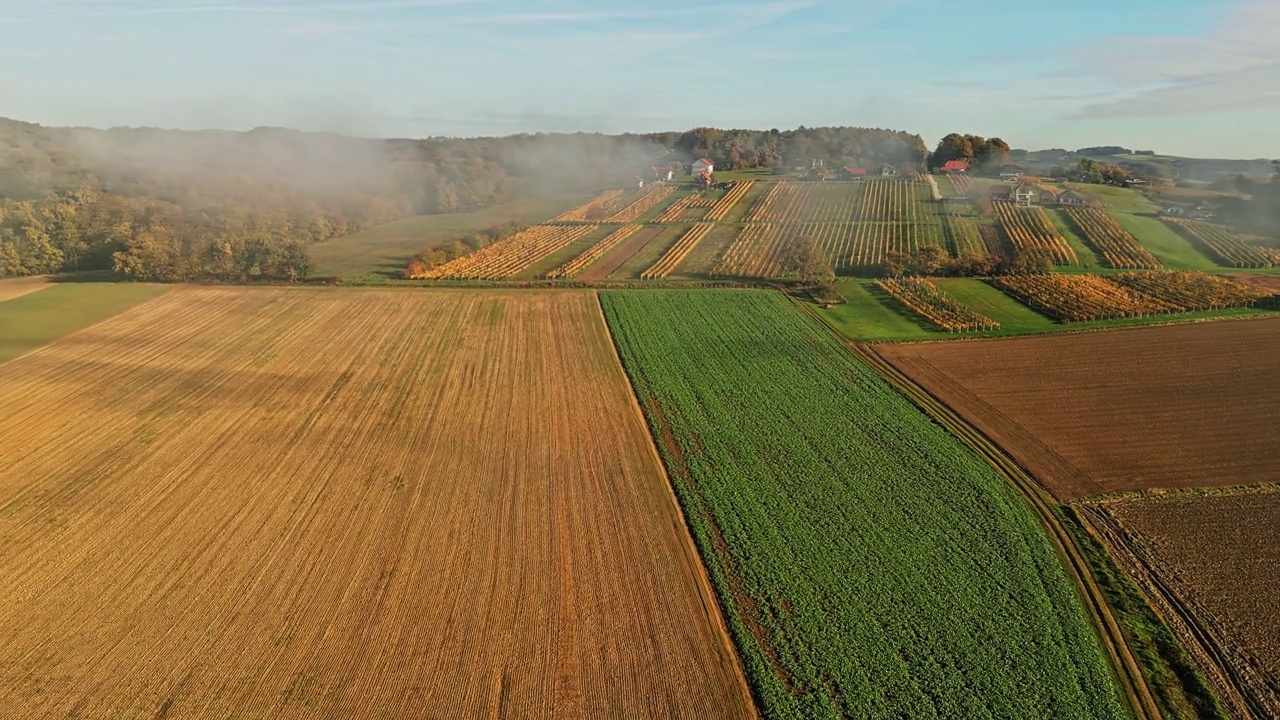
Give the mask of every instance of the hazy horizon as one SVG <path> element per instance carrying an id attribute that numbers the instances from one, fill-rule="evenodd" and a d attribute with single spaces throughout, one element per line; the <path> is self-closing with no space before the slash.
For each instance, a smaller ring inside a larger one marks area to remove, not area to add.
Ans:
<path id="1" fill-rule="evenodd" d="M 615 2 L 549 1 L 530 6 L 506 0 L 267 0 L 260 2 L 173 0 L 0 0 L 0 21 L 13 39 L 0 50 L 9 71 L 0 75 L 1 115 L 49 126 L 247 130 L 266 125 L 370 137 L 499 136 L 530 132 L 643 133 L 709 127 L 758 129 L 827 126 L 885 127 L 920 134 L 930 146 L 949 131 L 1001 136 L 1014 147 L 1036 149 L 1116 145 L 1180 156 L 1251 159 L 1280 156 L 1280 138 L 1272 131 L 1280 90 L 1280 4 L 1263 0 L 1136 0 L 1124 4 L 1082 0 L 1069 13 L 992 0 L 979 13 L 961 12 L 942 0 L 856 1 L 786 0 L 693 6 L 660 0 L 638 7 Z"/>

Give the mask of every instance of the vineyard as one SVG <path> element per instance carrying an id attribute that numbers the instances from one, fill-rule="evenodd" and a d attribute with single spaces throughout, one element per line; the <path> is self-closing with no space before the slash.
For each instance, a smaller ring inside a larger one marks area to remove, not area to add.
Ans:
<path id="1" fill-rule="evenodd" d="M 1183 311 L 1181 307 L 1110 282 L 1101 277 L 1092 275 L 1032 274 L 999 276 L 990 279 L 992 283 L 1024 303 L 1040 310 L 1063 322 L 1075 322 L 1146 316 Z"/>
<path id="2" fill-rule="evenodd" d="M 1219 309 L 1254 306 L 1259 302 L 1270 297 L 1270 292 L 1221 277 L 1201 272 L 1142 272 L 1126 273 L 1108 277 L 1109 281 L 1188 311 Z"/>
<path id="3" fill-rule="evenodd" d="M 610 250 L 640 230 L 644 226 L 636 224 L 632 225 L 625 225 L 607 236 L 579 255 L 565 264 L 547 274 L 547 278 L 569 278 L 575 276 L 589 265 L 599 259 Z"/>
<path id="4" fill-rule="evenodd" d="M 980 257 L 991 254 L 984 241 L 977 222 L 949 211 L 944 217 L 943 225 L 948 245 L 952 255 L 957 258 L 970 257 Z"/>
<path id="5" fill-rule="evenodd" d="M 748 193 L 755 181 L 735 182 L 724 196 L 713 205 L 704 218 L 710 221 L 722 221 L 727 213 Z"/>
<path id="6" fill-rule="evenodd" d="M 664 278 L 671 274 L 700 241 L 704 239 L 716 225 L 710 223 L 698 223 L 688 230 L 653 266 L 641 273 L 641 280 Z"/>
<path id="7" fill-rule="evenodd" d="M 967 174 L 961 173 L 952 173 L 947 176 L 958 196 L 968 196 L 972 194 L 975 183 Z"/>
<path id="8" fill-rule="evenodd" d="M 782 227 L 767 223 L 753 223 L 745 226 L 734 242 L 729 247 L 720 263 L 714 270 L 714 274 L 740 277 L 773 278 L 779 276 L 786 256 L 788 242 L 792 236 Z"/>
<path id="9" fill-rule="evenodd" d="M 715 587 L 762 711 L 766 718 L 1045 718 L 1117 720 L 1128 713 L 1080 600 L 1050 542 L 1019 494 L 979 458 L 778 294 L 754 291 L 604 292 L 600 300 Z"/>
<path id="10" fill-rule="evenodd" d="M 639 193 L 637 197 L 629 204 L 606 218 L 602 222 L 608 224 L 622 224 L 634 222 L 650 210 L 658 205 L 670 196 L 674 191 L 674 186 L 667 184 L 653 185 Z"/>
<path id="11" fill-rule="evenodd" d="M 660 214 L 654 221 L 659 223 L 678 222 L 684 219 L 687 211 L 698 201 L 700 196 L 697 194 L 689 194 L 680 198 Z"/>
<path id="12" fill-rule="evenodd" d="M 1188 220 L 1167 217 L 1163 219 L 1186 237 L 1203 249 L 1219 264 L 1230 267 L 1249 268 L 1266 268 L 1280 265 L 1280 251 L 1247 242 L 1247 236 L 1239 235 L 1222 226 Z"/>
<path id="13" fill-rule="evenodd" d="M 590 222 L 617 212 L 623 206 L 624 190 L 612 190 L 604 192 L 585 203 L 553 218 L 549 223 L 570 222 Z"/>
<path id="14" fill-rule="evenodd" d="M 938 328 L 948 332 L 981 331 L 998 329 L 1000 324 L 966 307 L 945 293 L 930 281 L 920 278 L 896 278 L 877 281 L 876 285 L 910 310 L 928 321 Z"/>
<path id="15" fill-rule="evenodd" d="M 1018 253 L 1045 253 L 1057 265 L 1075 265 L 1078 261 L 1075 252 L 1054 226 L 1043 210 L 1037 207 L 1021 208 L 1006 200 L 992 200 L 993 211 L 1006 235 Z"/>
<path id="16" fill-rule="evenodd" d="M 417 277 L 429 279 L 498 279 L 510 277 L 517 274 L 596 230 L 597 225 L 538 225 L 519 232 L 472 253 L 422 272 Z"/>
<path id="17" fill-rule="evenodd" d="M 920 222 L 930 215 L 934 214 L 934 206 L 929 187 L 925 184 L 891 180 L 881 180 L 864 182 L 866 189 L 856 215 L 857 220 L 862 221 Z M 927 210 L 920 210 L 922 204 Z"/>
<path id="18" fill-rule="evenodd" d="M 1066 208 L 1064 213 L 1088 243 L 1100 252 L 1110 267 L 1128 269 L 1157 269 L 1162 266 L 1159 260 L 1105 211 L 1097 208 Z"/>
<path id="19" fill-rule="evenodd" d="M 792 224 L 806 222 L 849 222 L 856 219 L 861 201 L 868 185 L 880 183 L 838 183 L 804 182 L 797 183 L 779 182 L 758 200 L 746 218 L 747 222 L 760 222 Z"/>
<path id="20" fill-rule="evenodd" d="M 4 624 L 0 704 L 11 718 L 667 718 L 747 720 L 757 715 L 712 593 L 592 294 L 246 288 L 176 288 L 164 296 L 0 365 L 0 623 Z"/>

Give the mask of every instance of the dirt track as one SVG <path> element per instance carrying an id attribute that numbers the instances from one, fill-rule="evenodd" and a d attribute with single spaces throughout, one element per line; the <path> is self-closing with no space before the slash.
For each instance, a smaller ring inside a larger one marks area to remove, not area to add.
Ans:
<path id="1" fill-rule="evenodd" d="M 651 226 L 641 229 L 588 267 L 578 278 L 583 281 L 599 281 L 605 279 L 614 272 L 650 242 L 663 233 L 666 228 L 659 226 Z"/>
<path id="2" fill-rule="evenodd" d="M 713 602 L 592 294 L 203 289 L 178 291 L 0 366 L 0 705 L 31 717 L 570 717 L 748 717 L 754 711 Z"/>
<path id="3" fill-rule="evenodd" d="M 1280 347 L 1280 317 L 1256 320 L 1216 322 L 1030 338 L 879 346 L 877 351 L 996 440 L 1035 475 L 1060 500 L 1131 490 L 1237 485 L 1280 480 L 1280 466 L 1275 455 L 1275 398 L 1280 397 L 1280 373 L 1276 372 L 1276 349 Z"/>
<path id="4" fill-rule="evenodd" d="M 1273 531 L 1280 519 L 1280 491 L 1191 497 L 1154 497 L 1098 503 L 1086 509 L 1120 563 L 1141 584 L 1200 663 L 1238 717 L 1280 717 L 1280 605 L 1276 603 L 1275 582 L 1280 573 L 1280 540 Z"/>

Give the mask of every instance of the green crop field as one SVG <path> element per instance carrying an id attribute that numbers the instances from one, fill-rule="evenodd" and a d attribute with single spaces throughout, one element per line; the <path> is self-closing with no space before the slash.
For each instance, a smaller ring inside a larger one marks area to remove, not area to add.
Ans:
<path id="1" fill-rule="evenodd" d="M 762 291 L 603 292 L 603 308 L 711 575 L 765 718 L 952 718 L 1122 718 L 1128 715 L 1098 640 L 1055 551 L 1019 495 L 960 442 L 934 423 L 780 295 Z"/>
<path id="2" fill-rule="evenodd" d="M 0 303 L 0 363 L 36 347 L 106 319 L 139 303 L 157 296 L 167 291 L 168 287 L 152 285 L 96 283 L 63 283 L 52 285 L 47 289 Z"/>

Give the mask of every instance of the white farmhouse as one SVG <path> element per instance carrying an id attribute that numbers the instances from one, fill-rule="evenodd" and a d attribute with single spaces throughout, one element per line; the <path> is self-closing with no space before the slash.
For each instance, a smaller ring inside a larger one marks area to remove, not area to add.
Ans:
<path id="1" fill-rule="evenodd" d="M 714 173 L 714 165 L 710 160 L 703 158 L 696 161 L 692 164 L 691 173 L 692 175 L 697 176 L 704 172 L 710 175 Z"/>

